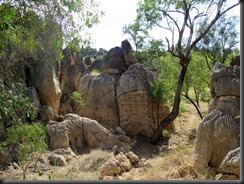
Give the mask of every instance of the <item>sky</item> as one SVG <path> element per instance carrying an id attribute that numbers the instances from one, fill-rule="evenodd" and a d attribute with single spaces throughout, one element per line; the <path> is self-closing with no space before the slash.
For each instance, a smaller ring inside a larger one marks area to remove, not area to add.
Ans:
<path id="1" fill-rule="evenodd" d="M 100 22 L 98 25 L 94 25 L 93 27 L 88 30 L 91 36 L 93 42 L 92 47 L 97 49 L 102 48 L 108 50 L 116 46 L 120 46 L 122 41 L 125 39 L 130 39 L 129 35 L 123 35 L 122 30 L 122 29 L 124 25 L 133 23 L 133 19 L 134 21 L 136 17 L 137 2 L 138 4 L 139 0 L 96 0 L 96 2 L 99 2 L 100 6 L 98 7 L 105 12 L 105 16 L 104 16 L 100 18 Z M 240 15 L 240 7 L 236 7 L 231 13 L 231 14 Z M 161 31 L 160 33 L 156 31 L 154 35 L 158 36 L 161 35 Z M 165 32 L 164 35 L 163 40 L 165 36 L 171 36 L 169 35 L 165 35 Z M 233 0 L 228 0 L 231 1 Z"/>
<path id="2" fill-rule="evenodd" d="M 120 46 L 122 41 L 129 38 L 129 36 L 127 35 L 123 35 L 122 30 L 123 26 L 132 23 L 134 19 L 135 21 L 136 16 L 137 2 L 139 2 L 139 0 L 98 0 L 96 1 L 100 3 L 100 9 L 104 11 L 105 11 L 105 16 L 104 16 L 100 18 L 100 22 L 99 24 L 92 27 L 89 31 L 90 34 L 92 39 L 95 44 L 92 45 L 93 47 L 98 49 L 101 48 L 108 50 L 116 46 Z"/>

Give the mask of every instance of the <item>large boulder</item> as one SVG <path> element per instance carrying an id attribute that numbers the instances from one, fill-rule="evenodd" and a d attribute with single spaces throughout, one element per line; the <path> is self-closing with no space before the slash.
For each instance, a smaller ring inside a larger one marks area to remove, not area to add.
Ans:
<path id="1" fill-rule="evenodd" d="M 100 64 L 101 74 L 97 76 L 94 76 L 88 72 L 83 74 L 80 71 L 73 81 L 75 90 L 80 94 L 80 98 L 83 102 L 83 106 L 71 100 L 69 94 L 63 94 L 60 109 L 60 113 L 65 114 L 69 112 L 98 121 L 103 126 L 108 129 L 112 128 L 121 127 L 125 132 L 125 134 L 137 135 L 139 134 L 150 138 L 158 127 L 159 123 L 166 117 L 169 112 L 169 109 L 161 103 L 155 103 L 150 96 L 150 87 L 149 83 L 154 80 L 153 72 L 143 65 L 138 63 L 134 55 L 133 51 L 129 42 L 125 40 L 122 43 L 122 47 L 114 47 L 107 52 Z"/>
<path id="2" fill-rule="evenodd" d="M 122 40 L 121 46 L 123 51 L 124 61 L 125 59 L 125 64 L 127 68 L 132 64 L 138 63 L 138 62 L 135 56 L 134 51 L 133 51 L 131 46 L 128 40 L 127 39 L 123 41 Z"/>
<path id="3" fill-rule="evenodd" d="M 130 65 L 127 71 L 122 74 L 120 79 L 117 84 L 116 91 L 119 110 L 120 127 L 128 134 L 133 135 L 137 135 L 139 134 L 150 138 L 154 133 L 154 132 L 158 126 L 157 118 L 156 114 L 157 110 L 157 104 L 153 103 L 149 93 L 149 81 L 153 81 L 153 73 L 142 64 L 137 63 Z M 161 104 L 159 107 L 160 108 L 159 120 L 162 120 L 167 114 L 166 107 Z"/>
<path id="4" fill-rule="evenodd" d="M 103 61 L 101 68 L 102 69 L 102 73 L 115 74 L 119 74 L 123 73 L 126 69 L 125 62 L 123 56 L 123 52 L 122 48 L 118 47 L 113 47 L 115 48 L 110 49 L 106 55 L 104 56 Z"/>
<path id="5" fill-rule="evenodd" d="M 49 133 L 50 139 L 50 147 L 54 150 L 64 148 L 64 149 L 71 148 L 75 152 L 79 152 L 83 151 L 84 146 L 87 145 L 91 148 L 112 149 L 114 146 L 125 147 L 126 150 L 130 147 L 126 145 L 131 143 L 121 141 L 120 137 L 111 133 L 111 132 L 96 121 L 88 118 L 78 116 L 78 115 L 69 113 L 71 114 L 67 114 L 62 118 L 65 119 L 61 122 L 54 121 L 50 121 L 50 129 Z"/>
<path id="6" fill-rule="evenodd" d="M 210 79 L 210 87 L 212 99 L 210 100 L 209 105 L 208 113 L 199 126 L 196 138 L 195 155 L 195 167 L 198 175 L 209 175 L 213 170 L 217 173 L 218 168 L 229 151 L 236 149 L 240 146 L 240 68 L 237 64 L 232 67 L 227 67 L 222 64 L 217 62 L 214 67 L 211 74 Z M 228 177 L 225 176 L 221 179 Z"/>
<path id="7" fill-rule="evenodd" d="M 228 174 L 232 174 L 236 175 L 240 177 L 240 147 L 236 148 L 235 150 L 231 150 L 224 158 L 222 162 L 219 167 L 218 171 L 221 173 Z"/>
<path id="8" fill-rule="evenodd" d="M 42 62 L 33 62 L 31 67 L 30 65 L 30 81 L 31 83 L 35 88 L 38 94 L 40 101 L 41 106 L 46 105 L 51 106 L 56 113 L 58 112 L 60 103 L 61 93 L 60 84 L 59 86 L 58 71 L 59 71 L 58 64 L 53 62 L 48 63 Z"/>
<path id="9" fill-rule="evenodd" d="M 77 106 L 75 112 L 76 113 L 82 116 L 97 120 L 100 124 L 107 128 L 115 128 L 119 126 L 119 112 L 117 103 L 116 98 L 116 89 L 115 85 L 119 78 L 116 75 L 104 74 L 95 77 L 87 74 L 81 78 L 80 77 L 79 84 L 77 90 L 81 95 L 84 102 L 84 106 L 82 107 Z"/>
<path id="10" fill-rule="evenodd" d="M 217 62 L 214 66 L 211 73 L 210 80 L 210 89 L 212 97 L 217 96 L 215 97 L 226 96 L 235 96 L 240 97 L 240 66 L 236 65 L 232 67 L 227 67 L 225 66 L 221 63 Z"/>
<path id="11" fill-rule="evenodd" d="M 238 120 L 237 118 L 240 114 L 240 99 L 239 97 L 231 96 L 222 96 L 220 97 L 212 97 L 214 98 L 210 99 L 208 109 L 208 114 L 212 112 L 214 110 L 218 110 L 222 112 L 224 112 L 230 114 L 233 118 Z"/>
<path id="12" fill-rule="evenodd" d="M 211 168 L 217 169 L 220 165 L 227 153 L 231 150 L 235 149 L 240 146 L 240 124 L 232 118 L 229 114 L 216 110 L 214 110 L 204 118 L 198 129 L 196 138 L 195 155 L 195 166 L 196 170 L 199 175 L 206 175 Z"/>

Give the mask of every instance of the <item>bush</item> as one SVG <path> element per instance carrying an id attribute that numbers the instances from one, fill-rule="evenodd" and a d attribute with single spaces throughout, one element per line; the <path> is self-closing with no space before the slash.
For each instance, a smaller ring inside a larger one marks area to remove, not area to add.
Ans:
<path id="1" fill-rule="evenodd" d="M 39 123 L 35 123 L 31 125 L 27 124 L 17 124 L 7 128 L 6 135 L 6 141 L 5 141 L 0 144 L 0 148 L 1 150 L 8 149 L 8 150 L 13 149 L 17 154 L 17 161 L 21 168 L 23 172 L 23 180 L 25 180 L 26 176 L 26 172 L 31 163 L 36 162 L 40 155 L 43 151 L 47 150 L 47 145 L 45 141 L 46 141 L 47 137 L 47 133 L 44 127 Z"/>
<path id="2" fill-rule="evenodd" d="M 76 103 L 81 107 L 85 106 L 84 105 L 84 101 L 83 98 L 82 98 L 80 93 L 76 91 L 74 91 L 70 97 L 70 99 L 74 101 Z"/>
<path id="3" fill-rule="evenodd" d="M 37 112 L 34 106 L 30 101 L 24 94 L 24 89 L 23 84 L 19 83 L 14 83 L 4 84 L 4 83 L 0 81 L 0 92 L 1 90 L 0 97 L 0 122 L 2 123 L 6 123 L 7 126 L 10 126 L 14 124 L 18 124 L 21 123 L 21 119 L 22 119 L 26 117 L 31 119 L 32 121 L 36 116 Z"/>

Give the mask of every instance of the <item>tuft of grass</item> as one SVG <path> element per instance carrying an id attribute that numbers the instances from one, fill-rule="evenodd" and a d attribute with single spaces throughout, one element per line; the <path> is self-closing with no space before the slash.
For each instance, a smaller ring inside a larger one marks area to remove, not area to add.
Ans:
<path id="1" fill-rule="evenodd" d="M 79 166 L 80 164 L 80 170 L 86 172 L 94 172 L 99 171 L 99 168 L 109 159 L 113 156 L 112 152 L 109 152 L 104 150 L 94 149 L 96 150 L 92 150 L 89 154 L 86 154 L 81 156 Z"/>

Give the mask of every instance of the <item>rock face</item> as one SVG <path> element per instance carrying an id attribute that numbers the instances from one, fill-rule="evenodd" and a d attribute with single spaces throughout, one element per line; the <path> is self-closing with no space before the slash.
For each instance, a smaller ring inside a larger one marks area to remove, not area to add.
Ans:
<path id="1" fill-rule="evenodd" d="M 40 62 L 36 63 L 33 63 L 33 66 L 31 66 L 30 73 L 30 81 L 31 83 L 35 88 L 38 94 L 40 101 L 41 105 L 47 105 L 53 108 L 53 110 L 57 113 L 59 109 L 61 95 L 61 91 L 58 78 L 58 73 L 59 69 L 56 63 L 50 62 L 49 64 Z"/>
<path id="2" fill-rule="evenodd" d="M 113 134 L 96 121 L 88 118 L 81 117 L 75 114 L 69 114 L 64 115 L 62 122 L 52 121 L 50 123 L 50 129 L 49 133 L 50 139 L 50 147 L 54 150 L 64 148 L 64 149 L 71 148 L 76 152 L 81 152 L 86 143 L 89 147 L 94 148 L 107 149 L 111 149 L 116 145 L 121 147 L 128 148 L 130 143 L 125 141 L 125 142 L 120 141 L 122 140 L 119 135 L 117 136 Z"/>
<path id="3" fill-rule="evenodd" d="M 64 57 L 61 63 L 60 82 L 60 87 L 62 91 L 62 96 L 60 101 L 60 105 L 59 114 L 63 114 L 70 113 L 74 112 L 73 107 L 74 106 L 72 101 L 71 98 L 72 93 L 76 90 L 76 79 L 80 77 L 81 75 L 87 71 L 87 68 L 83 62 L 81 57 L 77 54 L 76 55 L 70 50 L 66 48 L 66 49 L 63 50 L 63 53 Z"/>
<path id="4" fill-rule="evenodd" d="M 226 174 L 232 174 L 236 175 L 240 177 L 240 147 L 236 148 L 235 150 L 231 150 L 224 158 L 222 162 L 219 167 L 219 172 Z"/>
<path id="5" fill-rule="evenodd" d="M 147 137 L 151 137 L 158 126 L 157 122 L 154 121 L 153 114 L 154 105 L 150 99 L 149 90 L 149 81 L 153 81 L 153 73 L 148 70 L 144 65 L 137 63 L 136 64 L 130 65 L 127 71 L 122 74 L 117 84 L 116 91 L 119 109 L 119 113 L 120 125 L 123 130 L 127 133 L 131 135 L 135 135 L 139 134 L 143 135 Z M 165 109 L 161 109 L 160 112 L 165 112 Z M 164 118 L 166 114 L 164 114 Z"/>
<path id="6" fill-rule="evenodd" d="M 75 113 L 76 113 L 82 116 L 97 120 L 100 124 L 107 128 L 115 128 L 119 126 L 119 118 L 118 113 L 119 115 L 118 105 L 116 99 L 116 87 L 115 85 L 119 78 L 115 75 L 107 74 L 103 74 L 96 77 L 91 76 L 90 74 L 87 74 L 81 78 L 80 77 L 79 84 L 77 90 L 81 95 L 83 99 L 85 104 L 83 108 L 76 107 Z"/>
<path id="7" fill-rule="evenodd" d="M 124 130 L 126 134 L 133 135 L 142 135 L 151 138 L 158 126 L 159 122 L 169 113 L 169 109 L 162 104 L 157 104 L 152 101 L 149 92 L 149 82 L 154 80 L 154 76 L 153 72 L 143 65 L 138 63 L 131 46 L 127 40 L 123 40 L 121 47 L 115 47 L 109 50 L 101 62 L 99 67 L 101 71 L 101 74 L 97 76 L 92 76 L 89 71 L 84 73 L 80 72 L 75 78 L 71 76 L 75 90 L 79 93 L 84 103 L 83 107 L 71 101 L 68 95 L 63 94 L 60 113 L 64 114 L 72 112 L 81 116 L 96 120 L 103 126 L 108 129 L 113 128 L 120 127 Z"/>
<path id="8" fill-rule="evenodd" d="M 120 74 L 124 72 L 126 69 L 126 68 L 123 56 L 123 52 L 122 48 L 118 47 L 113 47 L 115 48 L 110 49 L 106 55 L 105 56 L 103 60 L 102 67 L 102 73 L 116 74 Z"/>
<path id="9" fill-rule="evenodd" d="M 212 97 L 229 96 L 235 96 L 239 97 L 240 95 L 240 67 L 237 65 L 232 66 L 234 67 L 225 67 L 222 63 L 218 63 L 218 62 L 214 65 L 210 78 L 210 89 L 211 95 Z"/>
<path id="10" fill-rule="evenodd" d="M 119 47 L 115 47 L 108 52 L 103 61 L 102 70 L 102 74 L 95 77 L 88 74 L 81 77 L 77 85 L 77 91 L 81 94 L 85 104 L 83 108 L 76 107 L 74 112 L 82 116 L 97 120 L 102 125 L 107 128 L 115 128 L 119 126 L 129 135 L 137 135 L 139 134 L 150 138 L 158 126 L 157 117 L 157 104 L 153 103 L 149 93 L 149 82 L 154 80 L 152 72 L 143 65 L 136 62 L 132 54 L 127 57 L 127 51 Z M 168 109 L 162 104 L 159 105 L 160 111 L 159 118 L 160 122 L 168 113 Z M 126 66 L 124 56 L 126 56 L 128 61 Z M 132 50 L 128 49 L 131 53 Z"/>
<path id="11" fill-rule="evenodd" d="M 240 146 L 240 122 L 239 118 L 240 114 L 240 68 L 236 65 L 232 67 L 226 67 L 220 63 L 216 63 L 212 71 L 210 79 L 211 79 L 211 86 L 210 86 L 212 98 L 209 103 L 208 115 L 204 118 L 198 129 L 196 138 L 195 155 L 195 167 L 198 175 L 206 175 L 211 168 L 215 169 L 217 170 L 221 164 L 224 158 L 228 153 L 228 152 L 237 148 Z"/>
<path id="12" fill-rule="evenodd" d="M 63 94 L 69 93 L 75 91 L 75 79 L 77 76 L 79 72 L 83 72 L 85 71 L 85 67 L 83 62 L 70 50 L 66 48 L 63 51 L 64 58 L 63 59 L 61 62 L 61 68 L 60 83 L 61 89 Z"/>

